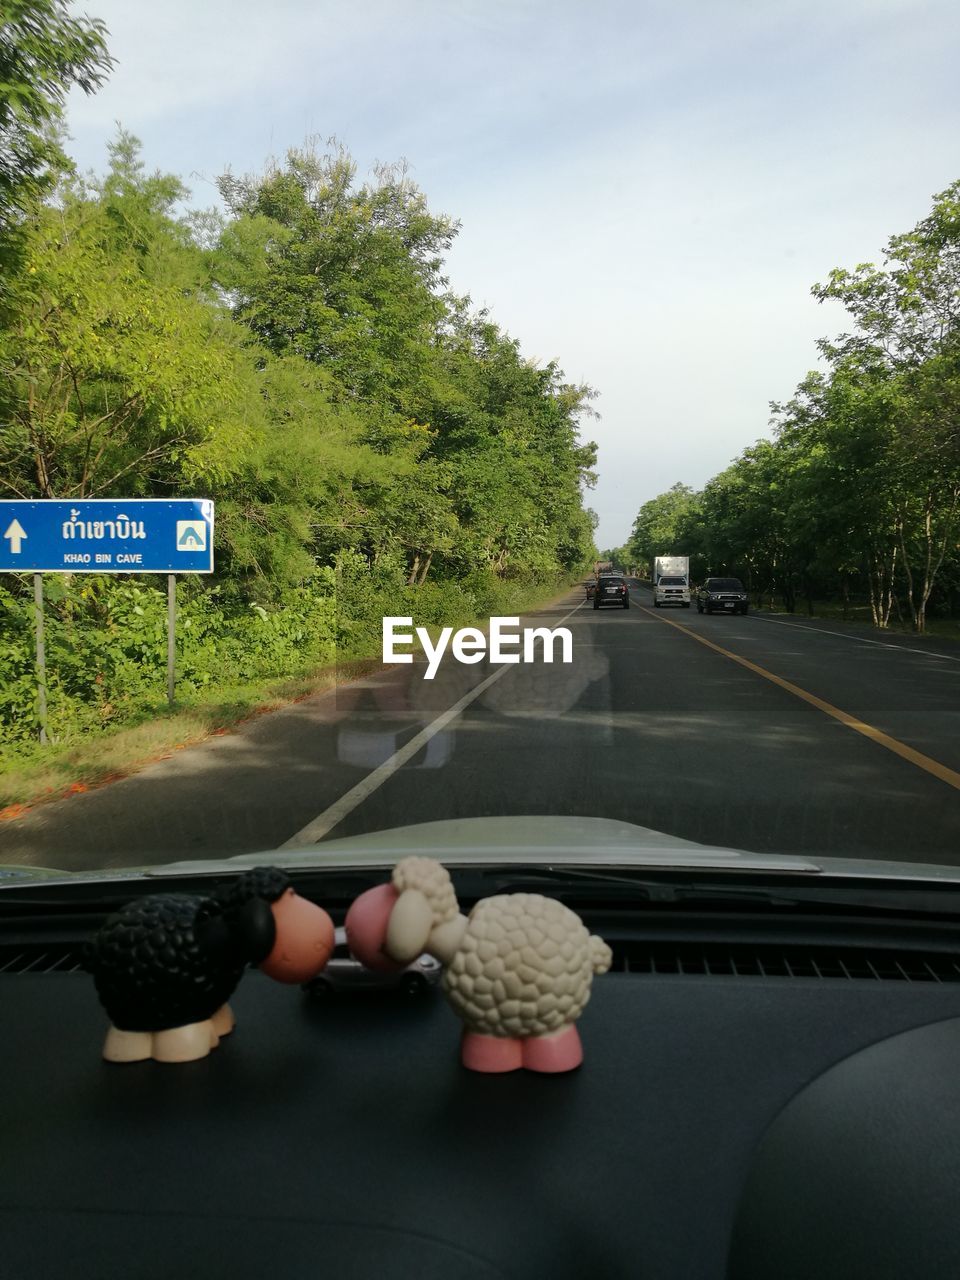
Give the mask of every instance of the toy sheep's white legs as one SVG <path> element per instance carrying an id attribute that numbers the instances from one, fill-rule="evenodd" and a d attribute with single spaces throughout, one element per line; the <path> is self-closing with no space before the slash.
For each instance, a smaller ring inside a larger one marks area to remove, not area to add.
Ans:
<path id="1" fill-rule="evenodd" d="M 236 1024 L 235 1018 L 229 1004 L 223 1004 L 213 1015 L 210 1021 L 216 1036 L 220 1038 L 232 1032 Z"/>
<path id="2" fill-rule="evenodd" d="M 103 1058 L 108 1061 L 122 1063 L 142 1061 L 152 1057 L 152 1033 L 148 1032 L 121 1030 L 111 1025 L 107 1033 L 103 1049 Z"/>
<path id="3" fill-rule="evenodd" d="M 152 1058 L 164 1062 L 184 1062 L 206 1057 L 219 1044 L 220 1038 L 232 1032 L 235 1026 L 235 1019 L 229 1004 L 224 1004 L 209 1020 L 160 1032 L 138 1031 L 125 1031 L 112 1026 L 108 1030 L 103 1049 L 104 1060 L 120 1063 L 136 1062 Z"/>
<path id="4" fill-rule="evenodd" d="M 219 1043 L 219 1037 L 210 1019 L 204 1021 L 153 1033 L 153 1057 L 156 1061 L 172 1063 L 192 1061 L 206 1057 Z"/>

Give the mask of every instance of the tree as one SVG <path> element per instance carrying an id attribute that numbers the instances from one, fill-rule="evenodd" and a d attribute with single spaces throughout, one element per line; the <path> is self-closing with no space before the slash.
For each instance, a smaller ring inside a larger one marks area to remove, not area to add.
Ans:
<path id="1" fill-rule="evenodd" d="M 897 379 L 897 394 L 892 415 L 891 445 L 896 469 L 896 521 L 911 617 L 915 631 L 925 631 L 927 607 L 939 574 L 950 552 L 956 555 L 960 522 L 960 349 L 928 357 L 919 367 L 907 371 Z"/>
<path id="2" fill-rule="evenodd" d="M 889 429 L 888 378 L 883 368 L 866 353 L 853 353 L 839 360 L 831 375 L 810 372 L 788 404 L 772 406 L 778 447 L 788 461 L 789 481 L 785 507 L 787 537 L 802 550 L 803 574 L 809 586 L 811 578 L 820 583 L 825 594 L 832 594 L 838 583 L 846 608 L 851 578 L 865 574 L 874 624 L 885 628 L 896 602 L 894 589 L 899 559 L 889 468 Z"/>
<path id="3" fill-rule="evenodd" d="M 400 166 L 378 168 L 372 182 L 356 186 L 356 165 L 341 146 L 322 156 L 313 144 L 288 151 L 285 168 L 271 167 L 263 177 L 240 179 L 225 174 L 218 186 L 235 220 L 223 232 L 218 279 L 229 293 L 235 312 L 274 354 L 293 353 L 325 365 L 348 394 L 390 408 L 404 419 L 420 416 L 433 339 L 446 311 L 438 292 L 443 285 L 442 256 L 456 235 L 457 223 L 430 213 L 423 195 Z"/>
<path id="4" fill-rule="evenodd" d="M 113 63 L 106 50 L 104 23 L 95 20 L 70 17 L 66 0 L 2 0 L 0 7 L 0 238 L 7 235 L 68 164 L 57 135 L 67 91 L 74 84 L 90 95 L 101 85 Z"/>
<path id="5" fill-rule="evenodd" d="M 850 584 L 863 574 L 875 626 L 885 627 L 906 608 L 915 629 L 922 632 L 942 574 L 949 585 L 958 581 L 958 529 L 960 525 L 960 182 L 935 197 L 932 213 L 908 233 L 890 238 L 881 268 L 865 263 L 850 271 L 838 269 L 812 291 L 821 300 L 841 300 L 856 324 L 853 332 L 819 343 L 828 370 L 808 374 L 789 403 L 772 405 L 775 440 L 758 442 L 704 488 L 695 539 L 713 568 L 738 569 L 760 590 L 780 593 L 788 610 L 803 590 L 812 609 L 814 593 L 840 590 L 846 609 Z"/>
<path id="6" fill-rule="evenodd" d="M 502 577 L 525 571 L 578 570 L 590 556 L 592 530 L 583 511 L 583 491 L 595 482 L 596 445 L 579 441 L 579 418 L 590 413 L 591 388 L 567 384 L 554 361 L 540 367 L 522 358 L 517 341 L 507 336 L 483 313 L 473 316 L 466 307 L 459 306 L 451 313 L 441 340 L 429 416 L 437 432 L 432 452 L 450 466 L 451 496 L 462 530 L 459 552 L 466 560 L 485 565 Z"/>
<path id="7" fill-rule="evenodd" d="M 960 352 L 960 181 L 935 197 L 931 213 L 907 233 L 889 239 L 882 269 L 863 263 L 853 271 L 833 270 L 827 284 L 813 287 L 819 300 L 840 300 L 856 322 L 857 331 L 819 345 L 834 370 L 832 382 L 848 401 L 857 401 L 861 412 L 852 429 L 855 436 L 866 434 L 878 444 L 872 464 L 887 513 L 879 540 L 874 532 L 871 550 L 871 593 L 875 621 L 885 626 L 894 596 L 894 573 L 902 574 L 914 629 L 924 631 L 928 604 L 949 554 L 955 552 L 960 480 L 957 443 L 960 426 L 957 371 Z"/>
<path id="8" fill-rule="evenodd" d="M 465 299 L 446 294 L 442 259 L 458 225 L 429 211 L 424 197 L 400 167 L 380 167 L 369 183 L 357 184 L 355 164 L 340 146 L 323 156 L 310 147 L 288 152 L 285 167 L 272 166 L 261 179 L 224 177 L 220 186 L 233 216 L 223 231 L 214 265 L 215 279 L 236 316 L 275 357 L 299 357 L 323 372 L 333 401 L 349 409 L 359 424 L 358 443 L 384 459 L 383 473 L 353 487 L 345 508 L 357 523 L 343 535 L 373 565 L 399 556 L 408 585 L 422 584 L 429 573 L 458 578 L 485 571 L 501 577 L 579 567 L 589 554 L 591 530 L 582 505 L 583 489 L 591 484 L 596 447 L 579 443 L 578 418 L 589 411 L 590 388 L 567 385 L 555 362 L 540 368 L 522 357 L 518 345 Z"/>
<path id="9" fill-rule="evenodd" d="M 627 545 L 631 559 L 640 565 L 650 565 L 657 554 L 689 554 L 687 523 L 696 505 L 696 495 L 690 487 L 678 482 L 670 489 L 645 503 L 640 509 L 633 525 L 631 536 Z"/>
<path id="10" fill-rule="evenodd" d="M 934 197 L 932 212 L 909 232 L 891 237 L 884 254 L 884 266 L 880 269 L 869 263 L 859 265 L 852 271 L 838 268 L 831 271 L 827 284 L 815 284 L 811 292 L 820 301 L 839 300 L 854 319 L 858 332 L 819 343 L 829 361 L 867 351 L 893 371 L 916 366 L 955 343 L 960 325 L 960 179 Z"/>
<path id="11" fill-rule="evenodd" d="M 8 282 L 9 308 L 0 335 L 0 487 L 16 498 L 169 494 L 182 486 L 214 483 L 235 472 L 251 426 L 251 406 L 256 404 L 255 366 L 247 333 L 185 283 L 192 267 L 173 273 L 174 280 L 154 280 L 146 267 L 159 237 L 174 238 L 145 188 L 140 221 L 117 223 L 111 180 L 91 192 L 75 179 L 64 179 L 58 190 L 58 204 L 39 206 L 24 224 L 21 267 Z M 137 205 L 132 188 L 124 196 L 129 210 Z"/>

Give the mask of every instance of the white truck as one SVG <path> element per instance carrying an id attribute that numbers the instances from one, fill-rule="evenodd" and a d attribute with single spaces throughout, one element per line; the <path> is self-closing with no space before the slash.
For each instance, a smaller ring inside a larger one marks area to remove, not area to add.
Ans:
<path id="1" fill-rule="evenodd" d="M 690 608 L 689 556 L 657 556 L 654 561 L 652 578 L 654 601 L 654 607 L 659 608 L 665 605 L 678 605 L 684 608 Z"/>

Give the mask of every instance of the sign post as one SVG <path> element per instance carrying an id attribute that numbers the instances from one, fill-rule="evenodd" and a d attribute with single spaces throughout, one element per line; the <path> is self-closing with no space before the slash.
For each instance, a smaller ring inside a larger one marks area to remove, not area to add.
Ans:
<path id="1" fill-rule="evenodd" d="M 167 692 L 169 704 L 173 704 L 175 673 L 175 645 L 176 575 L 213 573 L 214 503 L 208 499 L 96 499 L 64 500 L 0 500 L 0 572 L 34 572 L 38 701 L 41 743 L 47 743 L 47 712 L 41 576 L 43 572 L 130 574 L 167 574 L 168 580 Z"/>
<path id="2" fill-rule="evenodd" d="M 175 574 L 168 574 L 168 619 L 167 674 L 168 705 L 172 708 L 174 704 L 175 666 L 175 629 L 176 607 L 176 578 Z"/>
<path id="3" fill-rule="evenodd" d="M 45 650 L 43 620 L 43 600 L 42 573 L 34 573 L 34 591 L 36 638 L 36 660 L 38 691 L 38 711 L 40 743 L 45 746 L 48 740 L 47 733 Z"/>

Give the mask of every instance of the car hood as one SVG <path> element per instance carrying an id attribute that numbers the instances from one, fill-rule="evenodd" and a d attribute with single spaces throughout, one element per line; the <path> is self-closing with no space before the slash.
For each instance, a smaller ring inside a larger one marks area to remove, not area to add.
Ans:
<path id="1" fill-rule="evenodd" d="M 121 870 L 97 870 L 71 873 L 49 868 L 0 866 L 0 886 L 35 881 L 101 881 L 212 874 L 258 865 L 274 865 L 290 869 L 383 868 L 412 853 L 441 858 L 452 865 L 511 864 L 627 868 L 663 868 L 680 871 L 718 871 L 892 879 L 960 884 L 960 867 L 899 861 L 760 853 L 704 845 L 638 825 L 611 819 L 580 816 L 478 817 L 436 821 L 336 839 L 298 849 L 254 852 L 216 860 L 189 860 Z"/>

